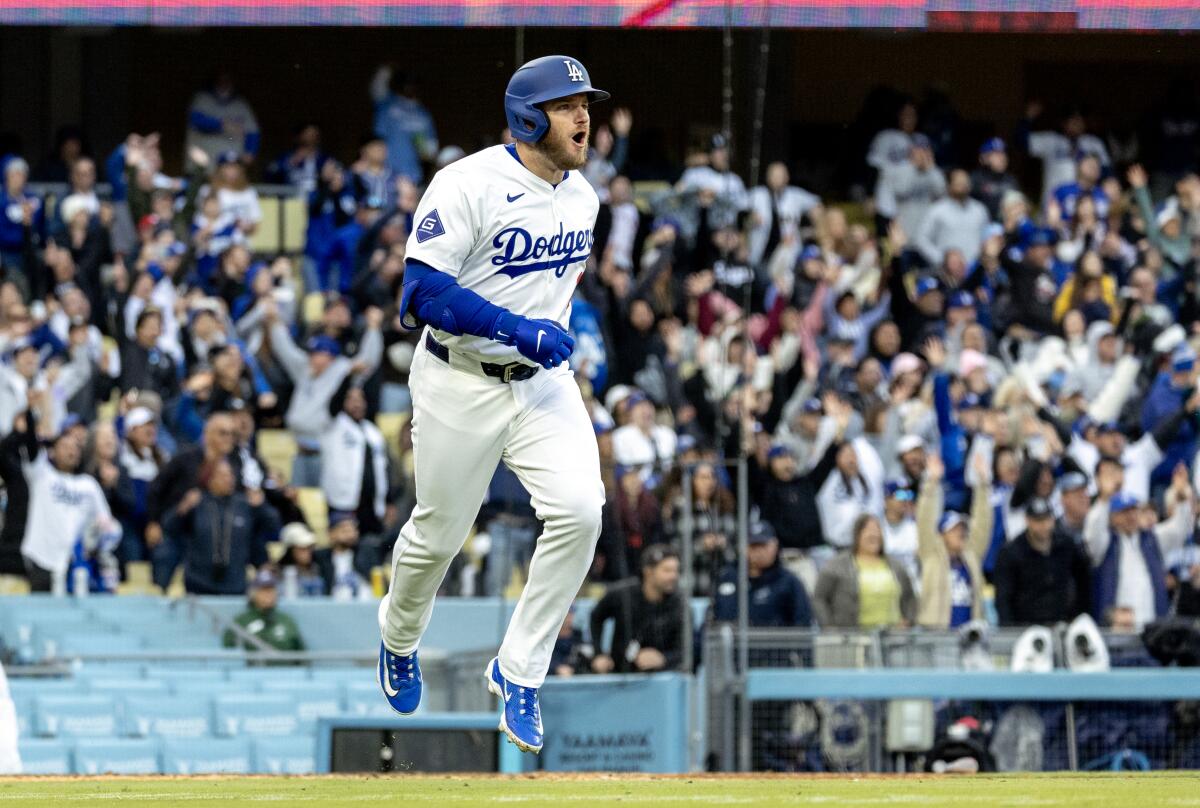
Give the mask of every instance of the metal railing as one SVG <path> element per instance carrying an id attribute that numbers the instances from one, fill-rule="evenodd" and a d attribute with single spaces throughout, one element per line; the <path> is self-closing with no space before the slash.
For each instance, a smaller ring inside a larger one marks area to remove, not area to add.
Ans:
<path id="1" fill-rule="evenodd" d="M 906 703 L 933 719 L 935 707 L 967 702 L 986 712 L 1014 702 L 1056 703 L 1062 714 L 1047 726 L 1057 756 L 1046 767 L 1079 770 L 1097 757 L 1095 744 L 1078 737 L 1077 728 L 1107 720 L 1129 723 L 1133 735 L 1149 719 L 1137 711 L 1162 716 L 1171 711 L 1162 702 L 1185 698 L 1200 699 L 1200 670 L 1180 669 L 1115 668 L 1110 675 L 1056 670 L 1049 673 L 1010 672 L 1014 650 L 1025 631 L 1012 629 L 988 630 L 983 653 L 964 663 L 964 641 L 961 632 L 914 630 L 849 631 L 798 629 L 750 629 L 741 644 L 731 623 L 710 625 L 703 638 L 709 767 L 724 771 L 744 771 L 793 765 L 803 771 L 835 744 L 826 731 L 840 709 L 853 714 L 860 747 L 852 771 L 902 771 L 910 758 L 897 753 L 889 759 L 889 722 L 901 720 L 892 708 Z M 1150 664 L 1140 636 L 1110 633 L 1102 636 L 1114 663 Z M 1067 658 L 1062 631 L 1056 631 L 1051 652 L 1057 662 Z M 1175 760 L 1177 751 L 1159 744 L 1149 757 L 1160 762 Z M 835 770 L 847 761 L 824 758 L 821 764 Z M 749 652 L 745 661 L 738 658 L 740 644 Z M 811 734 L 806 739 L 799 726 L 807 727 Z"/>

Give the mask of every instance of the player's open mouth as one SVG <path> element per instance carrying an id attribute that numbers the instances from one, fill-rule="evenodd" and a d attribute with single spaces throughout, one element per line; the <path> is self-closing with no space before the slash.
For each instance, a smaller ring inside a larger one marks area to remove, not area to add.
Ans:
<path id="1" fill-rule="evenodd" d="M 587 132 L 588 131 L 584 130 L 579 132 L 572 136 L 572 140 L 578 145 L 582 145 L 586 142 L 587 136 Z"/>

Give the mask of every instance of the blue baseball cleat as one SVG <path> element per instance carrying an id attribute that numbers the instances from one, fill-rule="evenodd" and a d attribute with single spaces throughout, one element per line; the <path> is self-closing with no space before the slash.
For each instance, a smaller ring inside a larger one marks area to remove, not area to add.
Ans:
<path id="1" fill-rule="evenodd" d="M 501 698 L 504 703 L 498 728 L 505 732 L 510 741 L 523 751 L 537 753 L 541 750 L 543 743 L 543 730 L 540 714 L 537 688 L 528 688 L 510 684 L 500 672 L 498 658 L 494 658 L 489 664 L 486 676 L 488 691 Z"/>
<path id="2" fill-rule="evenodd" d="M 409 655 L 401 655 L 391 652 L 381 643 L 380 655 L 377 670 L 377 677 L 389 704 L 395 711 L 403 715 L 412 714 L 418 707 L 422 691 L 422 680 L 416 651 Z"/>

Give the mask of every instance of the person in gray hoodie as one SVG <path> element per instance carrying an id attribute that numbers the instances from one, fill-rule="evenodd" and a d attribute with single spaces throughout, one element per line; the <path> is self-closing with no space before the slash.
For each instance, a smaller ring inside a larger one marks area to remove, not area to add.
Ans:
<path id="1" fill-rule="evenodd" d="M 880 173 L 875 196 L 877 213 L 881 218 L 896 221 L 906 234 L 917 234 L 931 205 L 945 193 L 946 187 L 944 176 L 934 162 L 932 147 L 928 138 L 920 133 L 913 136 L 908 161 L 887 168 Z"/>
<path id="2" fill-rule="evenodd" d="M 268 323 L 272 354 L 295 385 L 285 417 L 286 426 L 295 434 L 299 450 L 293 465 L 292 484 L 303 487 L 320 486 L 320 445 L 322 437 L 332 421 L 329 404 L 345 379 L 353 373 L 366 379 L 377 368 L 382 355 L 383 341 L 380 329 L 383 318 L 382 310 L 370 308 L 365 311 L 366 328 L 357 354 L 352 358 L 341 356 L 341 345 L 328 336 L 311 337 L 304 350 L 296 344 L 288 328 L 280 319 L 276 308 L 268 303 L 264 316 Z"/>
<path id="3" fill-rule="evenodd" d="M 979 201 L 971 197 L 971 182 L 969 174 L 964 169 L 954 169 L 951 173 L 946 196 L 933 203 L 929 208 L 915 236 L 915 245 L 930 266 L 941 267 L 948 251 L 957 250 L 969 267 L 978 259 L 989 220 L 987 208 Z"/>
<path id="4" fill-rule="evenodd" d="M 1112 324 L 1108 321 L 1098 320 L 1089 325 L 1086 333 L 1087 359 L 1086 363 L 1075 367 L 1069 378 L 1071 389 L 1078 389 L 1088 402 L 1094 401 L 1112 378 L 1116 369 L 1118 360 L 1123 354 L 1123 341 L 1117 334 Z"/>

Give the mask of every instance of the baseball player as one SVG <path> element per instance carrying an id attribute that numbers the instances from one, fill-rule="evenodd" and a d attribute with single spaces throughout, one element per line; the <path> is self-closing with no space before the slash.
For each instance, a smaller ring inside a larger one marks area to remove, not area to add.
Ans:
<path id="1" fill-rule="evenodd" d="M 604 497 L 594 432 L 567 361 L 575 344 L 566 331 L 571 299 L 591 251 L 599 199 L 581 172 L 588 154 L 589 103 L 610 97 L 593 87 L 582 63 L 568 56 L 546 56 L 522 65 L 509 81 L 504 109 L 515 144 L 485 149 L 443 168 L 433 178 L 414 215 L 415 226 L 408 241 L 401 313 L 409 326 L 425 325 L 411 373 L 417 506 L 395 544 L 391 588 L 380 607 L 382 640 L 377 676 L 392 708 L 405 715 L 418 707 L 422 689 L 417 650 L 445 571 L 464 543 L 498 462 L 503 461 L 521 480 L 544 527 L 531 560 L 528 579 L 500 649 L 486 670 L 487 687 L 504 701 L 499 726 L 521 750 L 539 752 L 544 739 L 537 693 L 546 675 L 556 635 L 590 565 L 599 532 Z"/>

